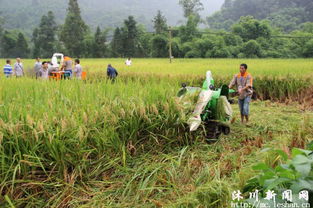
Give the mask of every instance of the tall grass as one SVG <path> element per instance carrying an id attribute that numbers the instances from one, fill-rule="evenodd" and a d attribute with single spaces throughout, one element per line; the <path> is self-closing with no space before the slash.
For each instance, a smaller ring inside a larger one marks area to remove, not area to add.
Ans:
<path id="1" fill-rule="evenodd" d="M 137 152 L 154 150 L 151 145 L 144 145 L 152 142 L 156 144 L 186 143 L 189 137 L 178 137 L 180 129 L 184 129 L 180 116 L 183 112 L 177 106 L 174 99 L 175 91 L 168 83 L 150 83 L 146 87 L 138 82 L 127 83 L 119 82 L 113 84 L 109 82 L 95 83 L 91 84 L 77 81 L 51 82 L 43 82 L 30 79 L 1 79 L 0 109 L 1 155 L 0 177 L 2 182 L 0 192 L 7 192 L 17 197 L 19 191 L 23 192 L 21 184 L 25 184 L 31 178 L 42 177 L 46 184 L 52 176 L 68 182 L 72 176 L 80 181 L 90 178 L 100 178 L 102 173 L 111 168 L 117 163 L 125 166 L 128 156 L 133 150 L 127 148 L 131 143 L 138 147 L 138 143 L 142 145 L 142 149 L 134 150 Z"/>
<path id="2" fill-rule="evenodd" d="M 301 77 L 297 77 L 289 75 L 285 76 L 253 76 L 253 82 L 254 90 L 256 94 L 256 98 L 263 100 L 268 100 L 284 102 L 287 100 L 299 101 L 303 99 L 303 94 L 310 89 L 313 84 L 312 78 L 305 76 Z M 171 88 L 178 90 L 182 83 L 185 83 L 190 86 L 196 86 L 201 87 L 204 80 L 204 75 L 171 75 L 148 73 L 144 73 L 126 72 L 121 75 L 120 81 L 125 83 L 138 82 L 144 85 L 155 82 L 165 82 L 171 84 Z M 232 77 L 231 75 L 223 76 L 215 75 L 214 78 L 216 86 L 217 88 L 224 84 L 228 85 Z M 94 72 L 89 75 L 88 82 L 93 83 L 98 82 L 102 82 L 106 78 L 105 74 L 98 72 Z"/>
<path id="3" fill-rule="evenodd" d="M 165 206 L 170 204 L 174 207 L 192 207 L 204 204 L 208 207 L 226 207 L 231 189 L 234 184 L 234 174 L 242 168 L 247 161 L 246 157 L 271 140 L 269 123 L 285 123 L 286 117 L 296 123 L 300 120 L 283 114 L 276 114 L 271 121 L 266 117 L 259 123 L 254 124 L 253 129 L 243 130 L 238 126 L 234 128 L 234 134 L 211 147 L 202 143 L 195 147 L 190 145 L 203 138 L 201 134 L 189 134 L 185 127 L 186 113 L 176 101 L 175 96 L 182 82 L 195 86 L 200 86 L 204 79 L 206 60 L 200 60 L 201 70 L 188 74 L 187 67 L 196 66 L 196 61 L 179 60 L 175 65 L 167 65 L 164 60 L 147 60 L 138 70 L 135 65 L 128 69 L 121 69 L 122 73 L 117 82 L 113 84 L 105 78 L 105 72 L 100 71 L 100 60 L 86 60 L 99 64 L 99 71 L 89 68 L 88 79 L 86 82 L 73 80 L 59 82 L 34 80 L 29 78 L 17 79 L 0 78 L 0 207 L 5 203 L 25 207 L 102 207 L 133 207 L 148 203 L 152 207 Z M 304 76 L 263 76 L 260 72 L 255 75 L 255 87 L 259 98 L 283 101 L 287 99 L 297 99 L 298 94 L 312 84 Z M 229 72 L 214 73 L 217 85 L 228 83 L 237 69 Z M 219 64 L 214 70 L 232 60 L 210 60 Z M 305 60 L 306 73 L 310 73 L 307 65 L 310 60 Z M 276 127 L 279 135 L 286 130 L 281 130 L 280 125 Z M 257 116 L 265 116 L 265 107 Z M 122 60 L 108 60 L 117 64 Z M 149 65 L 153 66 L 151 70 L 144 71 Z M 267 113 L 273 114 L 271 107 Z M 301 67 L 300 60 L 295 60 Z M 276 118 L 284 115 L 283 119 Z"/>
<path id="4" fill-rule="evenodd" d="M 131 67 L 127 67 L 124 63 L 126 59 L 82 59 L 81 64 L 86 71 L 91 72 L 101 72 L 105 73 L 107 65 L 111 64 L 118 69 L 118 71 L 123 73 L 127 72 L 148 73 L 171 75 L 185 74 L 186 75 L 199 75 L 204 76 L 207 70 L 211 70 L 214 76 L 225 77 L 238 73 L 240 63 L 248 63 L 249 69 L 253 76 L 284 76 L 289 75 L 300 77 L 312 75 L 313 71 L 312 64 L 313 66 L 313 59 L 174 59 L 172 64 L 170 64 L 168 59 L 133 59 L 133 64 Z M 34 66 L 35 60 L 28 59 L 23 61 L 26 69 L 32 71 Z M 0 58 L 0 63 L 5 64 L 5 60 Z M 46 61 L 50 59 L 42 59 Z"/>

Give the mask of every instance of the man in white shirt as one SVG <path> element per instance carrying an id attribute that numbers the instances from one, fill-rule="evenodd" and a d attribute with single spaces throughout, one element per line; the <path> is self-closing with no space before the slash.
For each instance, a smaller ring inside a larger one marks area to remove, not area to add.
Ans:
<path id="1" fill-rule="evenodd" d="M 132 65 L 132 61 L 131 58 L 128 58 L 125 62 L 126 66 L 131 66 Z"/>
<path id="2" fill-rule="evenodd" d="M 17 61 L 14 66 L 14 73 L 16 76 L 17 77 L 23 77 L 24 75 L 24 70 L 23 65 L 20 58 L 15 59 L 17 60 Z"/>

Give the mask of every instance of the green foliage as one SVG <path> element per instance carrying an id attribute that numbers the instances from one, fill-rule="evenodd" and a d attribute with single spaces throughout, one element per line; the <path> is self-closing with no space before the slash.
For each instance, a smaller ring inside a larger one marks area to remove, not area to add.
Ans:
<path id="1" fill-rule="evenodd" d="M 70 0 L 66 19 L 64 25 L 57 27 L 53 13 L 51 12 L 41 18 L 41 22 L 38 28 L 34 29 L 32 37 L 32 56 L 50 57 L 55 51 L 66 53 L 75 57 L 167 57 L 168 41 L 167 26 L 166 19 L 160 10 L 151 22 L 153 22 L 156 36 L 146 30 L 145 25 L 138 25 L 134 17 L 130 16 L 124 22 L 123 26 L 115 29 L 112 39 L 106 37 L 109 30 L 101 31 L 99 26 L 93 35 L 80 16 L 80 11 L 77 0 Z M 227 21 L 232 28 L 232 32 L 216 31 L 198 28 L 199 18 L 194 12 L 191 12 L 185 24 L 173 29 L 172 34 L 173 38 L 172 47 L 174 57 L 244 58 L 287 58 L 312 57 L 312 41 L 313 28 L 312 23 L 297 24 L 297 29 L 288 34 L 299 37 L 290 39 L 279 37 L 284 35 L 279 28 L 274 28 L 265 20 L 258 20 L 251 16 L 242 16 L 238 22 L 234 24 L 234 21 Z M 13 35 L 6 34 L 0 39 L 9 41 L 1 45 L 2 56 L 7 55 L 14 57 L 22 53 L 23 56 L 29 53 L 18 52 L 16 47 L 17 39 L 17 34 Z M 192 10 L 197 8 L 197 1 L 180 1 L 187 7 Z M 222 11 L 232 8 L 233 5 L 239 2 L 230 0 L 224 4 Z M 25 51 L 29 51 L 24 47 L 26 42 L 21 40 Z M 277 2 L 272 2 L 275 7 Z M 218 18 L 222 18 L 219 12 Z M 257 5 L 261 6 L 261 1 Z M 279 4 L 279 6 L 284 6 L 284 4 Z M 285 18 L 278 15 L 281 19 Z M 111 43 L 107 44 L 108 39 Z"/>
<path id="2" fill-rule="evenodd" d="M 228 185 L 221 181 L 214 180 L 216 181 L 212 181 L 208 184 L 207 185 L 200 188 L 196 191 L 196 197 L 200 204 L 204 207 L 227 207 L 228 202 L 229 204 L 231 192 Z M 195 207 L 197 206 L 192 206 Z"/>
<path id="3" fill-rule="evenodd" d="M 180 38 L 176 38 L 178 37 L 172 39 L 172 55 L 175 57 L 182 57 L 182 53 L 181 48 L 182 47 Z"/>
<path id="4" fill-rule="evenodd" d="M 210 57 L 215 58 L 230 58 L 232 57 L 231 53 L 229 49 L 225 47 L 214 47 L 212 51 L 211 50 L 211 54 Z"/>
<path id="5" fill-rule="evenodd" d="M 191 50 L 189 51 L 185 54 L 185 58 L 201 58 L 201 55 L 199 51 L 195 50 Z"/>
<path id="6" fill-rule="evenodd" d="M 152 22 L 153 22 L 153 26 L 156 34 L 161 34 L 167 32 L 167 22 L 166 17 L 162 14 L 163 13 L 159 10 L 157 14 L 154 18 Z"/>
<path id="7" fill-rule="evenodd" d="M 102 58 L 107 56 L 108 55 L 106 41 L 107 32 L 105 31 L 101 31 L 100 27 L 97 27 L 94 37 L 93 51 L 92 53 L 94 58 Z"/>
<path id="8" fill-rule="evenodd" d="M 40 47 L 39 47 L 41 44 L 41 42 L 39 42 L 39 29 L 37 28 L 35 28 L 32 35 L 32 41 L 34 45 L 32 52 L 33 55 L 31 56 L 35 57 L 39 57 L 41 56 Z"/>
<path id="9" fill-rule="evenodd" d="M 29 52 L 30 52 L 27 41 L 23 33 L 17 31 L 13 31 L 9 32 L 10 31 L 5 31 L 2 37 L 1 53 L 3 57 L 10 58 L 17 58 L 15 57 L 28 58 L 29 56 Z"/>
<path id="10" fill-rule="evenodd" d="M 229 46 L 239 46 L 243 44 L 243 40 L 239 35 L 233 34 L 228 34 L 223 37 L 226 45 Z"/>
<path id="11" fill-rule="evenodd" d="M 81 16 L 81 13 L 77 0 L 69 0 L 68 10 L 67 16 L 65 20 L 65 22 L 61 29 L 60 39 L 63 43 L 68 51 L 69 55 L 77 57 L 79 57 L 83 55 L 83 50 L 84 46 L 83 41 L 88 29 Z"/>
<path id="12" fill-rule="evenodd" d="M 29 56 L 29 52 L 30 52 L 27 41 L 24 36 L 23 33 L 20 32 L 18 35 L 18 37 L 16 43 L 16 56 L 22 58 L 28 58 Z"/>
<path id="13" fill-rule="evenodd" d="M 111 28 L 120 27 L 123 22 L 130 14 L 135 16 L 139 23 L 146 25 L 149 29 L 153 27 L 152 19 L 159 9 L 161 10 L 170 22 L 170 24 L 176 24 L 181 19 L 183 14 L 180 10 L 180 6 L 178 5 L 178 1 L 158 0 L 141 1 L 135 0 L 118 0 L 114 1 L 110 0 L 80 0 L 78 1 L 81 6 L 82 12 L 82 16 L 87 24 L 91 27 L 92 31 L 94 31 L 98 25 L 102 28 Z M 1 16 L 5 17 L 6 19 L 4 27 L 7 29 L 19 29 L 24 32 L 26 36 L 30 36 L 35 28 L 39 25 L 41 17 L 46 14 L 50 9 L 55 14 L 57 24 L 63 24 L 65 19 L 68 0 L 19 0 L 14 0 L 13 4 L 11 0 L 1 0 L 1 4 L 0 8 Z"/>
<path id="14" fill-rule="evenodd" d="M 284 151 L 280 150 L 271 150 L 270 157 L 274 157 L 275 161 L 280 160 L 282 163 L 274 167 L 269 165 L 265 163 L 259 163 L 252 168 L 260 174 L 250 179 L 244 189 L 244 192 L 248 192 L 257 189 L 263 194 L 268 190 L 274 190 L 280 192 L 289 189 L 293 191 L 293 193 L 298 193 L 303 190 L 307 190 L 313 193 L 313 152 L 308 150 L 304 150 L 295 148 L 292 151 L 291 160 L 289 157 Z M 269 151 L 268 149 L 263 151 Z"/>
<path id="15" fill-rule="evenodd" d="M 220 11 L 210 16 L 207 20 L 211 28 L 217 29 L 221 29 L 223 28 L 229 30 L 232 23 L 237 21 L 243 16 L 253 16 L 257 19 L 266 19 L 270 20 L 273 26 L 280 27 L 284 30 L 288 32 L 293 30 L 298 29 L 301 23 L 313 21 L 313 17 L 312 13 L 313 3 L 311 0 L 303 0 L 299 1 L 287 0 L 282 1 L 280 0 L 227 0 Z"/>
<path id="16" fill-rule="evenodd" d="M 193 43 L 191 42 L 186 42 L 182 44 L 181 48 L 182 54 L 184 54 L 185 57 L 185 53 L 186 54 L 193 49 Z"/>
<path id="17" fill-rule="evenodd" d="M 271 29 L 267 21 L 259 21 L 255 19 L 251 16 L 247 16 L 245 17 L 241 17 L 239 23 L 233 25 L 233 33 L 240 36 L 244 41 L 253 40 L 254 40 L 260 37 L 269 38 L 271 35 Z"/>
<path id="18" fill-rule="evenodd" d="M 184 15 L 187 19 L 190 16 L 196 16 L 199 20 L 199 12 L 203 10 L 203 5 L 200 0 L 179 0 L 179 3 L 182 7 L 184 11 Z"/>
<path id="19" fill-rule="evenodd" d="M 140 26 L 138 26 L 136 21 L 133 16 L 129 16 L 128 19 L 124 20 L 124 25 L 120 28 L 116 28 L 114 32 L 113 38 L 110 45 L 111 45 L 112 55 L 115 57 L 145 57 L 149 56 L 150 52 L 150 41 L 152 37 L 146 33 L 145 29 Z"/>
<path id="20" fill-rule="evenodd" d="M 2 17 L 0 15 L 0 47 L 2 44 L 2 38 L 4 30 L 3 27 L 4 21 Z M 0 57 L 2 57 L 1 52 L 1 46 L 0 49 Z"/>
<path id="21" fill-rule="evenodd" d="M 196 17 L 191 15 L 190 17 L 189 15 L 186 25 L 183 25 L 179 27 L 179 37 L 180 37 L 182 42 L 184 42 L 191 41 L 193 38 L 198 36 L 197 34 L 198 30 L 197 25 L 198 27 L 198 21 Z"/>
<path id="22" fill-rule="evenodd" d="M 199 56 L 204 58 L 207 51 L 212 48 L 213 44 L 211 40 L 207 38 L 202 38 L 204 39 L 196 39 L 192 42 L 194 43 L 193 49 L 197 51 L 201 55 Z"/>
<path id="23" fill-rule="evenodd" d="M 249 40 L 248 42 L 244 43 L 242 50 L 242 53 L 244 53 L 246 58 L 255 58 L 260 57 L 262 56 L 261 47 L 257 41 L 255 40 Z"/>
<path id="24" fill-rule="evenodd" d="M 151 46 L 152 52 L 152 57 L 158 57 L 156 58 L 167 57 L 168 55 L 168 40 L 166 36 L 162 35 L 155 35 L 152 39 L 151 41 L 152 47 Z"/>
<path id="25" fill-rule="evenodd" d="M 301 30 L 306 33 L 310 33 L 313 34 L 313 22 L 308 22 L 301 25 Z"/>
<path id="26" fill-rule="evenodd" d="M 113 57 L 121 57 L 123 52 L 123 42 L 122 44 L 123 39 L 122 32 L 120 28 L 118 27 L 117 27 L 114 32 L 113 38 L 111 42 L 111 46 L 112 54 Z"/>
<path id="27" fill-rule="evenodd" d="M 82 44 L 83 50 L 81 55 L 82 57 L 91 58 L 95 56 L 95 55 L 99 55 L 100 54 L 95 54 L 95 39 L 93 35 L 91 34 L 86 34 L 84 37 Z"/>
<path id="28" fill-rule="evenodd" d="M 33 34 L 32 41 L 34 45 L 33 53 L 33 57 L 41 57 L 46 58 L 51 57 L 54 52 L 55 54 L 56 48 L 56 37 L 57 27 L 54 15 L 50 10 L 47 15 L 42 16 L 41 21 L 39 27 L 34 29 Z"/>
<path id="29" fill-rule="evenodd" d="M 16 38 L 11 32 L 5 31 L 2 37 L 2 39 L 1 44 L 2 42 L 1 49 L 1 55 L 4 57 L 8 58 L 15 57 Z"/>
<path id="30" fill-rule="evenodd" d="M 145 53 L 144 47 L 142 46 L 140 40 L 142 34 L 143 36 L 143 31 L 137 26 L 137 22 L 135 20 L 133 16 L 129 16 L 128 19 L 124 20 L 124 24 L 123 27 L 115 29 L 113 39 L 111 43 L 112 53 L 113 56 L 118 57 L 131 57 L 140 56 L 141 53 Z"/>
<path id="31" fill-rule="evenodd" d="M 284 31 L 289 32 L 291 31 L 299 28 L 299 25 L 305 21 L 305 15 L 306 11 L 305 8 L 295 8 L 291 7 L 293 8 L 286 8 L 279 10 L 279 11 L 268 16 L 267 19 L 271 21 L 271 25 L 275 27 L 281 28 Z"/>
<path id="32" fill-rule="evenodd" d="M 136 54 L 137 49 L 138 45 L 137 46 L 138 36 L 138 32 L 137 23 L 134 18 L 133 16 L 129 16 L 124 22 L 124 26 L 122 30 L 123 46 L 123 53 L 124 57 L 134 57 Z"/>
<path id="33" fill-rule="evenodd" d="M 313 57 L 313 39 L 311 40 L 305 44 L 304 48 L 304 52 L 303 53 L 305 57 Z"/>
<path id="34" fill-rule="evenodd" d="M 3 17 L 0 16 L 0 35 L 2 35 L 3 31 L 3 27 L 4 21 Z M 0 14 L 1 14 L 1 13 L 0 12 Z"/>
<path id="35" fill-rule="evenodd" d="M 151 39 L 152 39 L 154 34 L 150 33 L 147 33 L 146 30 L 143 25 L 139 25 L 138 28 L 138 35 L 137 46 L 136 57 L 150 57 L 151 55 L 151 49 L 152 51 L 151 44 Z"/>

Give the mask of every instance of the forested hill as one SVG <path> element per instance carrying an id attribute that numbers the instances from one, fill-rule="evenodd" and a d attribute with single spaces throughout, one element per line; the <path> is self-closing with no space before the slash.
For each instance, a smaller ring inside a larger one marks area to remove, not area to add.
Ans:
<path id="1" fill-rule="evenodd" d="M 79 0 L 79 2 L 83 18 L 93 29 L 99 25 L 102 27 L 114 27 L 122 25 L 123 20 L 127 18 L 128 15 L 133 15 L 139 23 L 146 25 L 148 29 L 152 27 L 152 18 L 156 15 L 157 10 L 161 10 L 166 17 L 170 25 L 177 25 L 179 21 L 183 19 L 183 13 L 181 8 L 178 3 L 179 0 Z M 50 10 L 54 12 L 58 24 L 63 24 L 68 3 L 68 0 L 0 0 L 0 13 L 5 19 L 5 28 L 10 29 L 19 29 L 28 33 L 31 33 L 32 31 L 39 23 L 41 16 L 45 14 Z M 205 11 L 203 11 L 203 17 L 207 16 L 215 11 L 219 10 L 224 0 L 210 0 L 212 1 L 203 0 Z"/>
<path id="2" fill-rule="evenodd" d="M 304 22 L 313 21 L 313 0 L 225 0 L 225 2 L 221 10 L 222 11 L 217 12 L 212 16 L 208 18 L 209 25 L 215 29 L 229 29 L 233 23 L 237 21 L 242 16 L 251 15 L 258 19 L 267 19 L 271 21 L 273 26 L 279 27 L 283 29 L 288 32 L 293 30 L 298 29 L 299 25 Z"/>

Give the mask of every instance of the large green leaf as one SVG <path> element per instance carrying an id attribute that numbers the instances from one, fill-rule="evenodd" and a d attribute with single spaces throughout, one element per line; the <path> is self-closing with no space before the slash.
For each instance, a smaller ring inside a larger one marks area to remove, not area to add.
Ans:
<path id="1" fill-rule="evenodd" d="M 281 171 L 277 173 L 277 175 L 278 177 L 287 178 L 291 180 L 295 180 L 297 177 L 294 172 L 295 171 L 289 170 L 284 170 L 286 171 Z"/>
<path id="2" fill-rule="evenodd" d="M 266 189 L 271 190 L 278 186 L 282 186 L 285 187 L 285 184 L 288 182 L 290 182 L 290 179 L 286 178 L 279 178 L 275 179 L 273 181 L 273 179 L 265 181 L 265 183 L 264 183 L 266 187 Z"/>
<path id="3" fill-rule="evenodd" d="M 291 186 L 290 188 L 295 192 L 300 192 L 302 190 L 309 190 L 313 191 L 313 180 L 305 180 L 299 179 L 301 180 L 294 181 Z"/>
<path id="4" fill-rule="evenodd" d="M 312 151 L 306 150 L 295 148 L 292 150 L 292 156 L 293 158 L 299 155 L 304 155 L 308 156 Z"/>
<path id="5" fill-rule="evenodd" d="M 292 161 L 292 165 L 293 165 L 296 171 L 302 174 L 302 176 L 307 177 L 310 173 L 312 164 L 312 160 L 303 155 L 298 155 L 294 157 Z"/>
<path id="6" fill-rule="evenodd" d="M 277 176 L 276 175 L 273 171 L 266 171 L 261 177 L 260 175 L 259 182 L 261 186 L 264 186 L 266 180 L 272 179 Z"/>
<path id="7" fill-rule="evenodd" d="M 264 171 L 270 169 L 272 168 L 270 167 L 264 163 L 260 163 L 252 167 L 253 170 L 262 171 Z"/>

